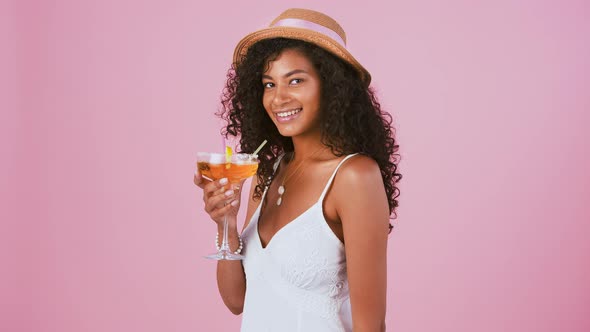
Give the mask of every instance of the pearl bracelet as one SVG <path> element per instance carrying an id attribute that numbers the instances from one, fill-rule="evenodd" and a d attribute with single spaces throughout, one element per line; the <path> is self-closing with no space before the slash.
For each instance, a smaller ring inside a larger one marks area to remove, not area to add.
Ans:
<path id="1" fill-rule="evenodd" d="M 243 241 L 240 235 L 238 233 L 238 236 L 239 244 L 238 249 L 233 253 L 237 255 L 240 254 L 243 248 Z M 216 249 L 219 251 L 221 248 L 219 244 L 219 232 L 218 234 L 217 232 L 215 241 Z"/>

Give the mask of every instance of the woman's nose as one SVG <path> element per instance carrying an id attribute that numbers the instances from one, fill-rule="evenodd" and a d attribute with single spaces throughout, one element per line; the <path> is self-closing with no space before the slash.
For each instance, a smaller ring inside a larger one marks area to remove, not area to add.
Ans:
<path id="1" fill-rule="evenodd" d="M 280 86 L 277 85 L 275 89 L 275 93 L 273 97 L 273 106 L 278 107 L 282 106 L 290 101 L 290 96 L 288 92 L 288 87 Z"/>

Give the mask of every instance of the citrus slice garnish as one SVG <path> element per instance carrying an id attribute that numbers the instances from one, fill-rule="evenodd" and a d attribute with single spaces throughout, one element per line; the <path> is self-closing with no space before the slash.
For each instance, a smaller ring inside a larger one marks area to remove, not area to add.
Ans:
<path id="1" fill-rule="evenodd" d="M 229 169 L 231 166 L 232 148 L 230 146 L 226 146 L 225 156 L 226 160 L 226 169 Z"/>

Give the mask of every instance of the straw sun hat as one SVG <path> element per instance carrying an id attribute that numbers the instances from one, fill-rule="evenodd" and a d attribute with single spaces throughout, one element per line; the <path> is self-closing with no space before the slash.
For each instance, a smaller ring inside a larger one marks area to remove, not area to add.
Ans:
<path id="1" fill-rule="evenodd" d="M 288 9 L 281 14 L 270 23 L 269 27 L 251 33 L 244 37 L 238 44 L 235 49 L 233 59 L 236 64 L 240 62 L 247 52 L 249 47 L 261 40 L 281 37 L 286 38 L 302 40 L 316 45 L 328 51 L 337 56 L 351 65 L 357 70 L 361 78 L 368 87 L 372 78 L 369 73 L 350 53 L 346 48 L 346 35 L 343 29 L 334 19 L 320 12 L 304 9 Z"/>

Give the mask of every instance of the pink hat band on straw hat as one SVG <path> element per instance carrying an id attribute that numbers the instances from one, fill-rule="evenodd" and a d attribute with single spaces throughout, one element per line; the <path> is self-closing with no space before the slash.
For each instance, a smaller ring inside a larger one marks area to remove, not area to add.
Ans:
<path id="1" fill-rule="evenodd" d="M 345 41 L 341 38 L 339 34 L 332 30 L 326 27 L 319 24 L 301 19 L 291 18 L 286 19 L 282 19 L 276 22 L 271 27 L 288 27 L 301 28 L 311 30 L 328 36 L 337 42 L 342 46 L 345 47 L 346 45 Z"/>

